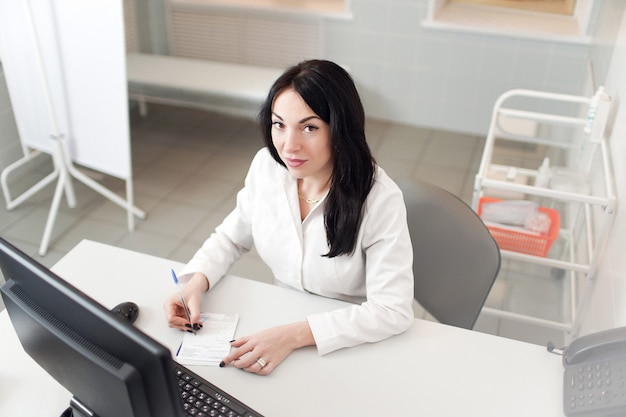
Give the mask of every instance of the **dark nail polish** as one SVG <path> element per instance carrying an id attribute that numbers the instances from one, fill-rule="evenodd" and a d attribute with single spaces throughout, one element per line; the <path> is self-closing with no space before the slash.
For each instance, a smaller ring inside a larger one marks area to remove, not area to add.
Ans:
<path id="1" fill-rule="evenodd" d="M 193 327 L 189 324 L 185 324 L 185 328 L 186 327 L 191 329 Z"/>
<path id="2" fill-rule="evenodd" d="M 193 326 L 193 330 L 197 331 L 198 329 L 199 331 L 200 327 L 197 323 L 194 323 Z"/>
<path id="3" fill-rule="evenodd" d="M 224 367 L 225 365 L 224 361 L 222 361 L 219 363 L 219 367 Z"/>
<path id="4" fill-rule="evenodd" d="M 235 341 L 237 339 L 234 339 L 229 342 L 230 343 L 231 343 Z"/>
<path id="5" fill-rule="evenodd" d="M 191 330 L 186 330 L 186 332 L 191 333 L 195 333 Z"/>

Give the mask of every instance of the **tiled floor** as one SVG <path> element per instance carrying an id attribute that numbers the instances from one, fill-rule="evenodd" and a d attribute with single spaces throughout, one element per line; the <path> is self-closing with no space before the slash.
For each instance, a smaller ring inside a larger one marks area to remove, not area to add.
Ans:
<path id="1" fill-rule="evenodd" d="M 0 202 L 0 234 L 47 266 L 51 266 L 82 239 L 90 239 L 183 262 L 187 260 L 233 206 L 251 158 L 262 144 L 254 121 L 189 109 L 152 105 L 146 118 L 131 113 L 131 129 L 135 199 L 136 205 L 147 212 L 146 220 L 137 220 L 135 232 L 128 232 L 125 211 L 82 184 L 74 181 L 78 207 L 69 208 L 64 199 L 56 220 L 48 253 L 43 257 L 37 255 L 55 187 L 49 186 L 12 211 L 7 211 L 4 196 Z M 384 121 L 367 120 L 368 140 L 378 162 L 392 177 L 413 176 L 438 184 L 470 203 L 474 179 L 484 143 L 483 138 L 396 124 Z M 526 269 L 504 273 L 506 262 L 488 303 L 492 305 L 503 305 L 547 316 L 558 315 L 558 300 L 562 291 L 560 283 L 538 278 L 525 279 L 522 275 L 546 275 L 540 271 Z M 541 344 L 554 340 L 557 345 L 562 342 L 561 332 L 494 317 L 481 316 L 475 330 Z M 18 195 L 52 170 L 51 158 L 40 155 L 24 169 L 10 176 L 12 195 Z M 253 251 L 238 262 L 230 272 L 240 275 L 266 281 L 271 281 L 270 273 Z M 85 171 L 94 179 L 123 196 L 124 182 L 95 172 Z M 416 316 L 426 316 L 417 307 Z M 515 281 L 523 283 L 514 287 L 509 284 Z"/>

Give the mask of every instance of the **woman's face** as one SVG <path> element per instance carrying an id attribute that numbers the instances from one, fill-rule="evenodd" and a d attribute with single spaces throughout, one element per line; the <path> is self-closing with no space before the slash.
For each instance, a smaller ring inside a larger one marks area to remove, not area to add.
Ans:
<path id="1" fill-rule="evenodd" d="M 276 97 L 272 109 L 272 126 L 271 133 L 273 143 L 282 159 L 292 176 L 299 179 L 309 177 L 317 180 L 326 181 L 330 178 L 333 168 L 331 155 L 330 138 L 330 126 L 315 114 L 302 98 L 295 90 L 288 88 L 279 93 Z"/>

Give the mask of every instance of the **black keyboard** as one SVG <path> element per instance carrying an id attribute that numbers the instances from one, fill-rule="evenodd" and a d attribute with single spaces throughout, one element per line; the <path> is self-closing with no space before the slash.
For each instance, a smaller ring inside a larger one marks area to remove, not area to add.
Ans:
<path id="1" fill-rule="evenodd" d="M 261 414 L 255 411 L 230 395 L 221 390 L 198 375 L 192 372 L 188 369 L 173 361 L 175 371 L 177 379 L 184 411 L 188 416 L 195 417 L 263 417 Z"/>

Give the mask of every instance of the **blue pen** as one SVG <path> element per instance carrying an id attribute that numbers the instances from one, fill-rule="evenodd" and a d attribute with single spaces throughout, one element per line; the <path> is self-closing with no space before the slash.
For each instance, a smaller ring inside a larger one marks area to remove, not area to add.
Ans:
<path id="1" fill-rule="evenodd" d="M 172 268 L 171 270 L 172 277 L 174 281 L 174 282 L 178 289 L 180 296 L 181 301 L 187 318 L 188 318 L 190 325 L 191 323 L 191 318 L 190 313 L 185 300 L 184 297 L 182 290 L 175 272 Z M 193 331 L 194 335 L 196 334 L 195 328 Z"/>

